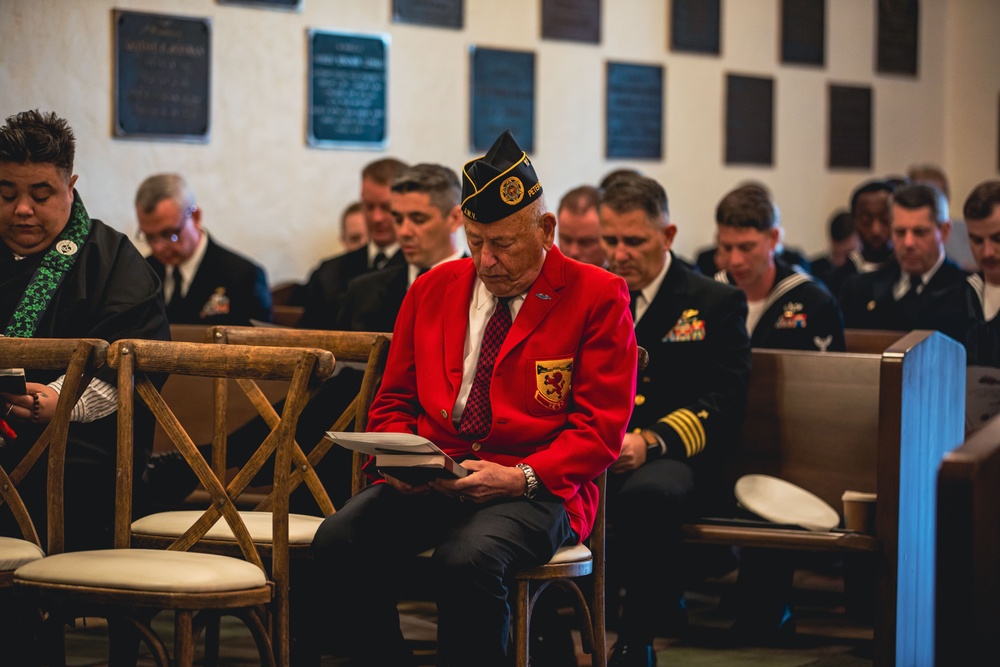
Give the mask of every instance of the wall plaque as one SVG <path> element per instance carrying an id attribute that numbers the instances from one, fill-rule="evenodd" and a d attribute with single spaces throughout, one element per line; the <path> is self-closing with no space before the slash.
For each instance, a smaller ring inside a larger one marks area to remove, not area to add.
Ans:
<path id="1" fill-rule="evenodd" d="M 510 129 L 518 143 L 528 154 L 534 151 L 534 123 L 535 53 L 482 48 L 473 46 L 470 50 L 471 56 L 471 152 L 482 153 L 489 149 L 499 135 L 506 129 Z"/>
<path id="2" fill-rule="evenodd" d="M 671 50 L 711 54 L 720 54 L 720 35 L 721 11 L 720 0 L 671 0 Z"/>
<path id="3" fill-rule="evenodd" d="M 601 32 L 601 0 L 541 0 L 542 37 L 546 39 L 558 39 L 600 44 Z"/>
<path id="4" fill-rule="evenodd" d="M 463 0 L 393 0 L 392 7 L 392 14 L 393 22 L 415 24 L 459 29 L 463 28 L 464 22 L 463 13 L 464 7 Z"/>
<path id="5" fill-rule="evenodd" d="M 219 4 L 245 5 L 252 6 L 258 6 L 264 8 L 291 9 L 297 10 L 301 9 L 301 0 L 217 0 Z"/>
<path id="6" fill-rule="evenodd" d="M 120 137 L 155 138 L 202 142 L 208 141 L 210 112 L 210 19 L 205 19 L 113 10 L 113 20 L 115 32 L 114 77 L 114 135 Z"/>
<path id="7" fill-rule="evenodd" d="M 606 85 L 606 158 L 618 158 L 663 159 L 663 67 L 609 62 L 607 66 Z"/>
<path id="8" fill-rule="evenodd" d="M 877 49 L 877 71 L 881 73 L 890 73 L 916 76 L 918 72 L 919 12 L 918 0 L 880 0 L 876 3 L 878 8 Z"/>
<path id="9" fill-rule="evenodd" d="M 388 97 L 387 76 L 389 37 L 385 35 L 366 35 L 319 30 L 309 30 L 308 121 L 307 141 L 310 146 L 321 147 L 382 149 L 388 145 Z"/>
<path id="10" fill-rule="evenodd" d="M 825 65 L 825 0 L 781 0 L 781 62 L 798 64 Z"/>
<path id="11" fill-rule="evenodd" d="M 872 114 L 872 89 L 868 87 L 859 87 L 830 85 L 829 90 L 829 139 L 828 156 L 830 168 L 871 168 Z"/>
<path id="12" fill-rule="evenodd" d="M 727 75 L 726 117 L 726 137 L 725 160 L 726 164 L 746 164 L 773 165 L 773 114 L 774 84 L 772 78 Z"/>

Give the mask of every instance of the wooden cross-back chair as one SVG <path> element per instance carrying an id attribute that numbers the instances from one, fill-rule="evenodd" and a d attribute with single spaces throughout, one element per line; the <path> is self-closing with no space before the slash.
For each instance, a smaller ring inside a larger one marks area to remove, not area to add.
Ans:
<path id="1" fill-rule="evenodd" d="M 332 414 L 328 430 L 365 430 L 367 414 L 383 372 L 388 351 L 389 334 L 251 327 L 217 326 L 206 330 L 206 341 L 218 344 L 264 347 L 296 347 L 321 349 L 332 353 L 336 363 L 363 366 L 365 370 L 359 390 L 342 413 L 334 419 Z M 336 510 L 326 488 L 314 469 L 334 443 L 322 436 L 307 455 L 296 441 L 291 443 L 292 464 L 286 490 L 281 493 L 285 498 L 301 484 L 305 483 L 322 516 L 292 513 L 285 509 L 289 530 L 288 556 L 291 560 L 311 557 L 311 541 L 323 518 Z M 191 510 L 157 512 L 132 523 L 133 541 L 137 546 L 162 547 L 184 534 L 201 513 Z M 212 468 L 216 477 L 223 481 L 227 472 L 226 407 L 228 402 L 229 378 L 221 377 L 215 380 L 216 421 L 212 446 Z M 276 491 L 272 491 L 250 511 L 241 513 L 248 524 L 250 539 L 267 549 L 271 540 L 271 517 Z M 238 385 L 268 425 L 273 428 L 280 419 L 274 406 L 251 379 L 237 379 Z M 221 524 L 210 535 L 215 552 L 231 555 L 238 549 L 234 534 Z M 363 477 L 361 456 L 352 458 L 352 486 L 355 493 L 362 483 Z M 214 655 L 219 624 L 211 623 L 206 640 L 207 651 Z M 229 488 L 242 492 L 251 478 L 238 476 Z M 308 642 L 316 637 L 296 637 L 306 652 L 316 649 Z M 294 618 L 289 622 L 296 625 L 294 634 L 308 634 Z M 320 387 L 316 385 L 310 388 L 309 400 Z"/>
<path id="2" fill-rule="evenodd" d="M 119 387 L 133 386 L 210 495 L 210 503 L 165 549 L 137 548 L 132 539 L 132 472 L 134 392 L 119 391 L 115 549 L 58 554 L 21 567 L 15 574 L 14 585 L 38 596 L 53 612 L 76 616 L 81 612 L 107 617 L 112 631 L 112 661 L 134 662 L 138 640 L 144 641 L 161 667 L 173 664 L 186 667 L 193 663 L 195 640 L 203 624 L 225 612 L 243 619 L 254 638 L 263 665 L 288 665 L 288 485 L 292 444 L 297 421 L 313 387 L 330 377 L 334 366 L 333 356 L 326 350 L 135 340 L 121 340 L 109 349 L 108 364 L 118 369 Z M 244 468 L 224 487 L 160 394 L 155 379 L 161 373 L 258 380 L 287 380 L 289 387 L 282 415 Z M 248 522 L 233 502 L 270 457 L 275 459 L 268 544 L 253 540 Z M 165 609 L 174 611 L 174 656 L 171 664 L 165 645 L 151 626 L 152 618 Z M 232 534 L 238 556 L 221 554 L 228 542 L 218 534 Z M 124 636 L 128 641 L 115 641 L 115 636 Z"/>
<path id="3" fill-rule="evenodd" d="M 212 342 L 247 345 L 312 347 L 331 351 L 337 363 L 365 369 L 360 389 L 340 415 L 332 422 L 327 430 L 334 431 L 353 430 L 360 433 L 366 429 L 368 413 L 384 371 L 392 333 L 291 329 L 264 327 L 215 326 L 207 333 Z M 336 511 L 315 475 L 314 468 L 333 446 L 333 442 L 323 436 L 309 451 L 307 456 L 296 446 L 292 453 L 299 468 L 293 472 L 290 483 L 292 490 L 305 481 L 325 516 Z M 364 456 L 357 454 L 352 458 L 352 495 L 358 492 L 365 482 L 363 470 Z M 264 408 L 262 396 L 255 400 L 260 410 Z M 223 461 L 225 456 L 218 456 L 213 450 L 213 460 Z"/>
<path id="4" fill-rule="evenodd" d="M 105 363 L 109 343 L 98 339 L 0 338 L 0 368 L 23 368 L 27 371 L 65 371 L 65 378 L 53 418 L 32 446 L 9 473 L 0 465 L 0 505 L 6 507 L 20 531 L 20 537 L 0 536 L 0 587 L 10 587 L 13 582 L 13 573 L 19 566 L 42 558 L 45 554 L 61 553 L 64 548 L 63 521 L 64 498 L 62 481 L 71 411 L 97 370 Z M 17 487 L 47 451 L 48 455 L 46 506 L 35 511 L 46 511 L 46 539 L 42 541 L 27 507 Z M 13 448 L 18 444 L 16 440 L 7 445 Z"/>

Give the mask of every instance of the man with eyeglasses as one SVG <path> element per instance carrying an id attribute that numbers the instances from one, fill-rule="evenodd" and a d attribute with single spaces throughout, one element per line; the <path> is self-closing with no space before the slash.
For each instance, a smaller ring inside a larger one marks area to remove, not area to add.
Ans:
<path id="1" fill-rule="evenodd" d="M 171 324 L 250 325 L 252 320 L 267 322 L 272 321 L 272 300 L 264 269 L 252 261 L 216 243 L 202 227 L 200 210 L 195 203 L 194 193 L 179 174 L 158 174 L 149 177 L 139 186 L 135 201 L 140 236 L 149 246 L 151 253 L 147 260 L 163 283 L 163 294 Z"/>

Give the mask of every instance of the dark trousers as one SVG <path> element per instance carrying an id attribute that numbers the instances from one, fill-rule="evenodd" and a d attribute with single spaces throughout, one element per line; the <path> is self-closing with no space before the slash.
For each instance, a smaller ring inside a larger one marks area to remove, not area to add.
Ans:
<path id="1" fill-rule="evenodd" d="M 607 506 L 611 539 L 609 543 L 607 565 L 610 585 L 621 584 L 625 589 L 620 622 L 618 626 L 620 636 L 631 642 L 642 643 L 650 642 L 659 628 L 668 623 L 669 601 L 679 599 L 682 589 L 680 525 L 690 514 L 694 505 L 695 477 L 693 470 L 684 462 L 671 459 L 657 459 L 629 473 L 609 473 Z"/>
<path id="2" fill-rule="evenodd" d="M 404 496 L 384 483 L 367 487 L 321 525 L 313 541 L 314 560 L 317 577 L 317 603 L 330 608 L 332 624 L 341 626 L 353 665 L 413 665 L 413 657 L 404 642 L 395 605 L 415 554 L 432 547 L 436 548 L 428 569 L 438 609 L 438 664 L 443 667 L 508 665 L 509 614 L 507 574 L 512 568 L 544 564 L 573 533 L 562 503 L 553 497 L 539 500 L 506 499 L 480 504 L 464 502 L 435 493 Z"/>

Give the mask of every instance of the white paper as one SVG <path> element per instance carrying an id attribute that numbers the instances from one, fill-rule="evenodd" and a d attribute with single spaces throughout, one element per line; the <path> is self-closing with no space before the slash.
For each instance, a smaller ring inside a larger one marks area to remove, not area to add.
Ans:
<path id="1" fill-rule="evenodd" d="M 415 434 L 378 432 L 327 432 L 327 437 L 339 445 L 349 449 L 373 456 L 380 454 L 445 454 L 439 448 L 427 439 Z"/>
<path id="2" fill-rule="evenodd" d="M 983 425 L 992 417 L 1000 413 L 1000 368 L 980 366 L 968 366 L 967 370 L 966 389 L 966 426 L 969 431 L 979 428 Z"/>

